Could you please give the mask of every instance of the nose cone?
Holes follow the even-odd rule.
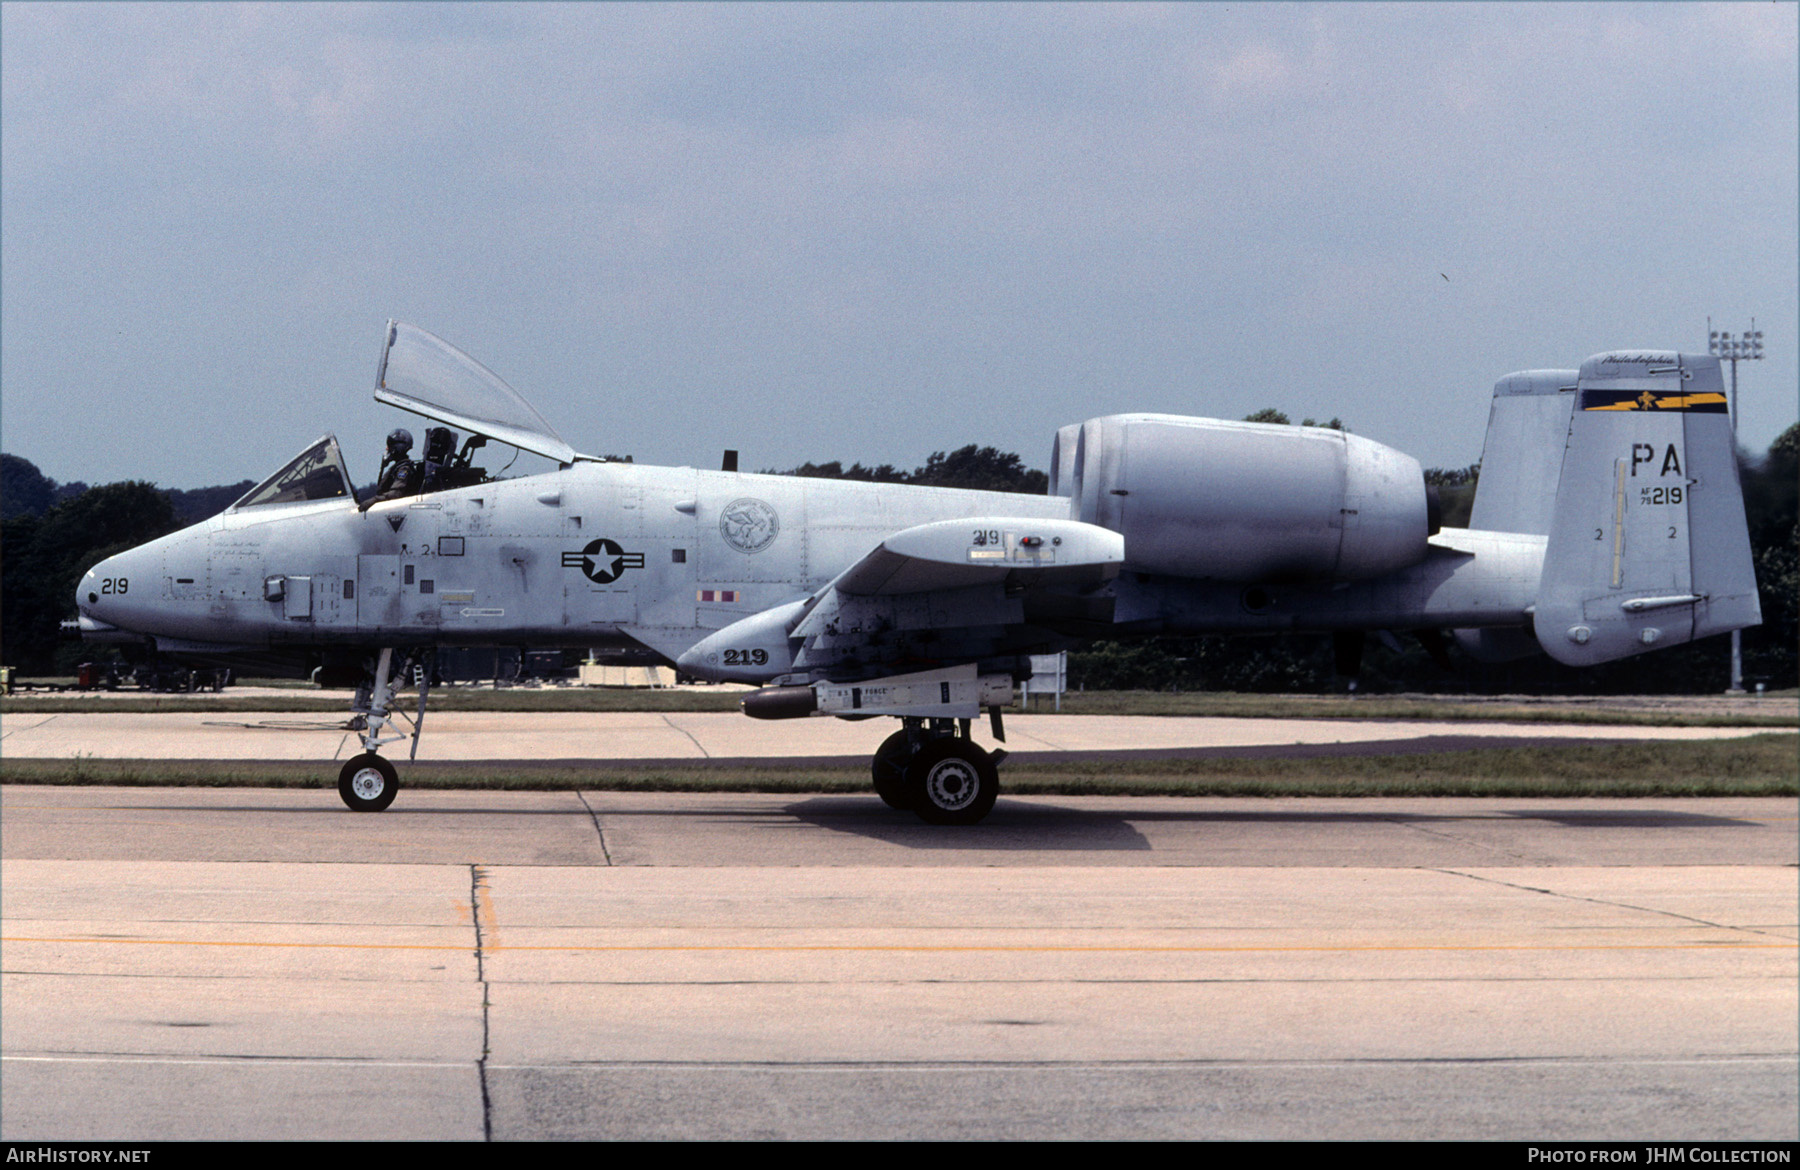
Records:
[[[110,576],[110,567],[115,558],[109,558],[90,567],[78,582],[75,591],[78,611],[85,615],[92,613],[94,608],[100,604],[99,590],[103,572]]]
[[[137,550],[107,558],[87,570],[76,586],[76,602],[83,630],[119,627],[130,603],[131,591],[134,585],[142,592],[151,588],[152,578],[137,570],[140,559],[133,556]]]
[[[83,633],[103,633],[114,629],[143,634],[163,632],[156,628],[161,610],[162,578],[165,544],[171,538],[165,537],[100,561],[84,573],[77,585],[75,598]]]
[[[78,627],[84,637],[107,635],[116,632],[119,627],[98,615],[103,606],[99,591],[102,571],[108,563],[104,561],[87,571],[77,583],[75,597],[78,614]]]
[[[223,630],[211,579],[212,528],[202,524],[170,534],[100,561],[85,572],[77,585],[76,603],[84,632],[98,640],[126,640],[123,635],[215,642],[242,632]]]

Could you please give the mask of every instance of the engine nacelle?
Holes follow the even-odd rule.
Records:
[[[1070,516],[1123,534],[1126,570],[1237,582],[1357,581],[1381,576],[1423,561],[1433,526],[1422,470],[1417,460],[1378,443],[1337,430],[1158,415],[1114,415],[1060,430],[1050,464],[1056,471],[1051,492],[1070,496]]]

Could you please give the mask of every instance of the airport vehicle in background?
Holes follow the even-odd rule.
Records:
[[[353,810],[382,810],[396,797],[399,774],[380,749],[402,740],[394,684],[421,678],[410,734],[415,755],[431,684],[421,665],[440,645],[645,650],[690,677],[755,684],[742,707],[753,718],[897,716],[902,724],[872,758],[874,789],[889,804],[943,825],[978,822],[996,800],[998,752],[980,747],[972,732],[985,709],[994,740],[1005,739],[1001,713],[1030,658],[1103,637],[1314,631],[1335,636],[1341,662],[1355,663],[1364,631],[1410,631],[1440,651],[1446,630],[1471,654],[1490,661],[1541,652],[1572,666],[1600,663],[1760,622],[1751,555],[1718,358],[1667,351],[1610,351],[1571,369],[1513,373],[1496,385],[1470,529],[1442,528],[1417,460],[1345,431],[1154,414],[1103,416],[1056,432],[1047,496],[748,474],[608,461],[576,452],[523,398],[479,363],[425,330],[391,321],[384,335],[375,398],[470,434],[440,490],[360,505],[335,438],[326,434],[217,517],[96,564],[78,585],[79,623],[87,639],[143,643],[176,660],[358,685],[364,750],[341,768],[339,792]],[[547,474],[494,480],[471,461],[486,440],[537,453],[560,465]]]

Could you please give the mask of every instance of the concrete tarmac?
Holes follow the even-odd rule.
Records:
[[[423,761],[552,760],[690,762],[724,759],[865,761],[896,726],[892,719],[853,721],[825,718],[766,722],[729,712],[653,713],[442,712],[428,714],[417,757]],[[1675,727],[1518,722],[1286,719],[1012,714],[1005,719],[1005,748],[1026,758],[1048,753],[1235,751],[1242,749],[1304,746],[1393,750],[1406,744],[1545,742],[1600,740],[1660,741],[1728,738],[1769,732],[1767,727]],[[41,714],[9,711],[0,730],[0,751],[10,757],[310,760],[347,759],[361,750],[358,735],[345,729],[346,718],[326,715],[242,715],[198,712]],[[976,721],[977,738],[990,743],[986,720]],[[388,752],[404,758],[406,744]]]
[[[1008,797],[974,829],[936,830],[864,796],[413,791],[383,815],[350,814],[328,790],[55,788],[0,786],[0,1136],[8,1140],[232,1138],[1443,1138],[1793,1141],[1798,1137],[1796,807],[1792,800],[1417,800]]]

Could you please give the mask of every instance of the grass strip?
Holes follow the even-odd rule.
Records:
[[[1711,696],[1695,697],[1691,709],[1683,706],[1684,697],[1598,696],[1591,698],[1554,697],[1538,701],[1463,695],[1421,696],[1248,694],[1217,692],[1106,691],[1065,694],[1062,714],[1311,719],[1388,719],[1434,721],[1526,722],[1652,726],[1765,726],[1789,729],[1800,725],[1800,699],[1792,692],[1736,703],[1726,709],[1710,705]],[[1028,714],[1052,714],[1047,700],[1033,699]]]
[[[1457,722],[1477,721],[1640,726],[1762,726],[1787,729],[1800,725],[1800,704],[1791,692],[1718,708],[1708,697],[1696,697],[1692,709],[1683,709],[1680,698],[1599,697],[1589,700],[1556,699],[1538,702],[1472,697],[1282,695],[1121,691],[1065,694],[1062,714],[1313,719],[1388,719]],[[434,692],[429,704],[432,712],[649,712],[654,713],[737,712],[742,693],[732,689],[547,688],[445,689]],[[86,713],[347,713],[350,693],[298,690],[280,695],[237,697],[229,695],[118,697],[76,696],[0,698],[0,719],[8,715]],[[1009,713],[1054,714],[1051,704],[1036,699],[1030,709],[1008,708]],[[402,693],[399,706],[410,710],[417,700]]]
[[[1644,797],[1800,795],[1800,736],[1784,733],[1711,741],[1536,746],[1429,753],[1282,759],[1210,758],[1004,765],[1001,772],[1003,792],[1025,795]],[[591,790],[681,792],[862,793],[871,787],[867,768],[662,767],[638,769],[626,763],[581,768],[564,764],[512,764],[502,772],[490,763],[401,764],[403,786],[479,790]],[[79,759],[7,759],[0,762],[0,782],[15,784],[325,788],[336,786],[336,768],[328,762],[264,762]]]
[[[576,713],[738,711],[742,691],[678,690],[655,691],[624,688],[524,688],[497,690],[434,689],[429,701],[429,712],[572,712]],[[229,693],[156,696],[12,696],[0,699],[0,715],[91,713],[306,713],[327,712],[348,715],[353,697],[349,691],[298,690],[277,695],[233,696]],[[417,692],[401,692],[395,705],[401,710],[416,710]]]

